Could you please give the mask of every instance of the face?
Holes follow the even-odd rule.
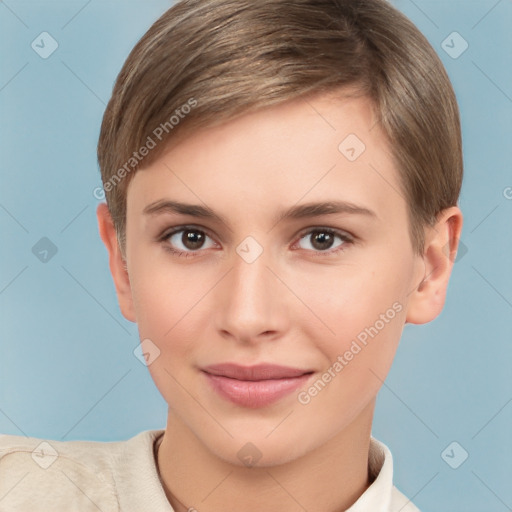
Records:
[[[371,104],[366,98],[338,98],[322,95],[313,99],[293,101],[246,115],[217,127],[195,133],[132,178],[127,194],[127,267],[131,291],[131,310],[124,305],[124,316],[136,322],[150,356],[149,371],[169,407],[169,420],[187,427],[206,449],[223,459],[239,465],[238,450],[249,441],[262,452],[261,464],[284,463],[312,451],[350,426],[373,401],[391,365],[407,315],[409,295],[424,275],[424,263],[413,251],[409,234],[407,207],[387,143],[374,119]],[[249,374],[248,366],[274,364],[297,370],[278,370],[276,374]],[[210,366],[231,363],[244,367],[248,373],[233,374]],[[188,209],[175,203],[198,206]]]

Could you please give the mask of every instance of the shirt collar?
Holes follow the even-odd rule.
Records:
[[[121,458],[126,460],[119,460],[119,467],[126,468],[131,468],[116,482],[121,499],[120,504],[120,509],[125,511],[154,510],[161,512],[174,512],[166,496],[155,463],[154,450],[157,443],[161,441],[164,430],[153,430],[140,433],[133,438],[133,449],[126,450]],[[393,462],[391,453],[386,445],[372,437],[370,441],[368,466],[372,483],[360,497],[346,512],[386,512],[390,510],[393,486]]]
[[[150,430],[141,432],[127,441],[126,449],[124,449],[117,463],[118,471],[116,475],[116,483],[119,499],[119,509],[125,512],[138,512],[144,510],[163,512],[174,512],[167,498],[157,470],[154,454],[155,441],[159,441],[165,430]]]
[[[391,453],[387,446],[371,436],[370,442],[369,455],[369,470],[371,478],[373,482],[360,497],[346,512],[388,512],[390,509],[393,486],[393,462]]]

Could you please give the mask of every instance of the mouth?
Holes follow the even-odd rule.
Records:
[[[251,408],[260,408],[276,402],[280,399],[306,384],[313,374],[313,370],[288,367],[270,364],[262,364],[254,366],[243,366],[230,363],[209,366],[201,369],[212,389],[222,398],[242,407]]]

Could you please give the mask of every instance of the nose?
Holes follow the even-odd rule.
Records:
[[[254,252],[249,258],[247,252],[243,251],[243,244],[234,254],[232,260],[232,267],[224,277],[215,297],[215,306],[217,327],[222,336],[226,339],[230,338],[239,343],[252,344],[282,336],[289,326],[289,293],[273,267],[278,266],[271,260],[269,252],[264,250],[254,259]]]

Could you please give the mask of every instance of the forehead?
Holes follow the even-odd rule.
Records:
[[[391,203],[405,207],[398,176],[387,140],[376,121],[372,102],[367,97],[346,97],[323,95],[290,101],[249,113],[211,128],[202,129],[185,138],[155,161],[135,174],[128,187],[128,206],[140,212],[151,203],[168,197],[190,203],[205,203],[219,208],[229,217],[229,205],[241,205],[248,214],[267,209],[272,202],[287,205],[327,198],[356,202],[372,202],[373,208],[384,209]]]

